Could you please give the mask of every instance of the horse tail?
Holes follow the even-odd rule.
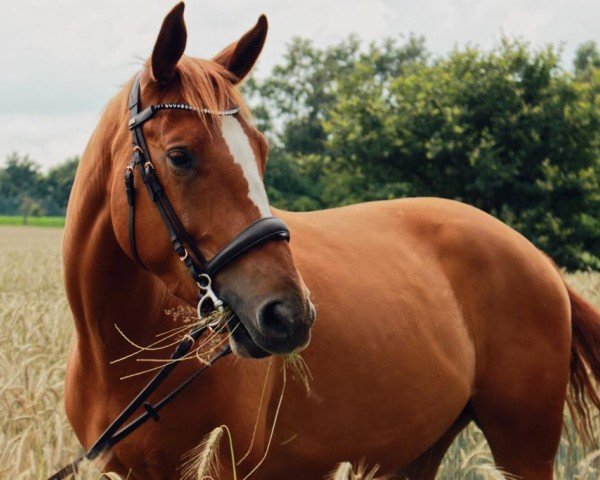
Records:
[[[600,411],[600,393],[598,389],[600,382],[600,312],[584,299],[567,286],[571,307],[572,339],[570,369],[570,386],[567,401],[576,430],[581,435],[584,442],[593,447],[598,447],[598,438],[595,438],[590,408],[594,407]]]

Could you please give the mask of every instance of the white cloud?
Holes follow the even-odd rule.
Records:
[[[0,79],[0,160],[11,151],[29,152],[35,158],[47,164],[56,162],[81,150],[104,104],[139,67],[140,61],[149,54],[163,17],[173,3],[159,0],[57,0],[50,2],[35,0],[0,0],[0,57],[3,63]],[[208,58],[239,36],[253,24],[260,13],[266,13],[270,21],[269,38],[257,72],[264,76],[285,52],[285,44],[295,35],[311,38],[319,45],[327,45],[354,32],[367,40],[412,32],[424,35],[431,50],[442,54],[457,45],[469,43],[490,47],[503,35],[523,38],[537,45],[564,42],[567,65],[575,48],[582,41],[600,40],[597,20],[600,16],[600,2],[593,0],[426,0],[417,2],[410,0],[188,0],[186,10],[189,37],[187,53]]]

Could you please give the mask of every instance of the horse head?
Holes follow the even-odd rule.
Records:
[[[180,2],[165,18],[151,55],[139,77],[141,108],[151,105],[193,105],[196,111],[166,110],[143,125],[143,137],[157,177],[187,234],[204,257],[211,258],[242,231],[258,219],[272,216],[263,180],[268,150],[267,141],[252,123],[238,88],[253,66],[263,47],[268,27],[266,16],[261,16],[253,28],[210,60],[202,60],[184,55],[187,35],[183,17],[184,5]],[[257,358],[272,354],[285,354],[308,345],[315,312],[287,242],[276,240],[266,242],[244,253],[219,271],[213,282],[220,296],[236,315],[228,324],[232,349],[237,355]],[[133,261],[138,255],[149,272],[159,277],[173,295],[189,304],[195,304],[198,291],[197,286],[173,251],[172,244],[158,212],[149,196],[144,194],[139,175],[135,181],[135,248],[131,247],[127,203],[123,189],[123,168],[131,157],[131,141],[127,135],[117,135],[113,142],[113,172],[111,214],[116,237],[122,248]],[[239,114],[211,115],[215,112],[231,112],[235,106],[241,106]]]

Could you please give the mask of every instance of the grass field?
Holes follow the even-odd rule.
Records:
[[[0,230],[0,412],[0,479],[44,479],[59,466],[63,465],[82,452],[66,420],[62,404],[65,358],[72,329],[72,325],[62,285],[60,266],[60,251],[61,229],[2,226]],[[488,448],[480,432],[471,426],[456,441],[446,457],[438,478],[443,480],[503,478],[494,468]],[[595,480],[599,478],[598,461],[600,452],[585,452],[576,438],[571,442],[564,435],[557,460],[556,478],[563,479]],[[579,273],[569,276],[569,283],[600,307],[600,273]],[[99,479],[99,474],[87,471],[81,478]],[[600,420],[596,419],[596,437],[600,437]]]
[[[42,216],[38,217],[32,216],[28,216],[26,223],[27,226],[48,227],[63,227],[65,222],[65,217],[61,216]],[[0,216],[0,226],[9,225],[11,226],[24,225],[24,220],[22,216]]]

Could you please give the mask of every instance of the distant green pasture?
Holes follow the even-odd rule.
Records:
[[[29,216],[25,224],[23,216],[0,216],[0,225],[23,225],[43,227],[64,227],[65,221],[65,217],[61,216]]]

